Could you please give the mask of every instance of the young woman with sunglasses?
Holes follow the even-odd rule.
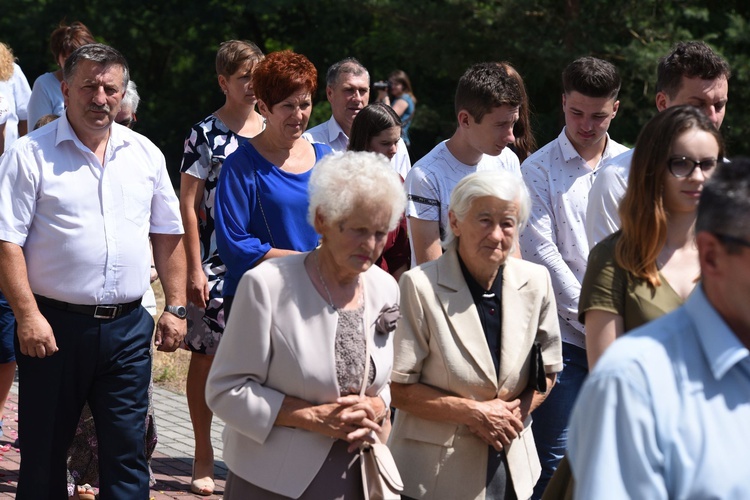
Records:
[[[715,126],[696,107],[678,106],[666,109],[651,120],[642,130],[637,140],[626,194],[620,207],[622,228],[595,246],[590,254],[579,303],[579,319],[586,325],[586,347],[590,370],[608,346],[619,336],[680,306],[695,287],[699,274],[698,254],[694,239],[694,226],[701,189],[724,156],[723,140]]]

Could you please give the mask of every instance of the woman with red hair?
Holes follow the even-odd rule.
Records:
[[[306,218],[308,203],[307,187],[313,166],[324,156],[332,151],[327,145],[312,144],[302,138],[308,123],[312,109],[312,97],[317,87],[317,72],[313,64],[304,56],[290,51],[271,53],[255,67],[252,76],[252,83],[257,99],[258,110],[265,119],[266,126],[262,132],[249,140],[225,160],[218,181],[215,205],[216,241],[219,254],[227,269],[223,286],[225,318],[229,315],[237,284],[244,273],[266,259],[312,250],[318,245],[318,235]]]

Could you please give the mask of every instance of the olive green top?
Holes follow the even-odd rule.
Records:
[[[636,278],[617,264],[614,257],[616,244],[622,232],[618,231],[600,242],[591,250],[579,300],[579,321],[584,322],[586,312],[590,310],[598,310],[610,312],[624,317],[624,332],[634,329],[675,309],[682,305],[684,301],[673,289],[660,273],[661,286],[654,288],[650,286],[646,280]]]

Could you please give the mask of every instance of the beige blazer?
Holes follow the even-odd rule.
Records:
[[[562,371],[561,343],[555,301],[548,271],[542,266],[513,258],[508,259],[503,272],[501,354],[497,376],[477,311],[462,273],[454,245],[439,259],[405,273],[400,280],[402,317],[396,331],[392,381],[405,384],[423,383],[453,395],[483,401],[498,398],[512,401],[527,388],[532,347],[535,341],[541,344],[547,374]],[[484,499],[487,463],[488,445],[462,425],[426,420],[398,410],[389,443],[405,484],[405,495],[416,498],[437,499]],[[531,429],[531,418],[519,436],[506,451],[509,470],[518,499],[529,498],[541,470]]]
[[[304,267],[305,253],[267,261],[247,272],[239,283],[228,322],[209,374],[206,391],[207,402],[212,411],[225,422],[223,459],[233,473],[262,488],[293,498],[299,497],[317,474],[333,443],[331,438],[301,429],[273,426],[285,394],[317,404],[332,402],[340,395],[336,374],[334,342],[338,316],[315,289]],[[374,333],[374,325],[382,306],[398,303],[399,290],[393,278],[375,265],[362,275],[365,292],[365,306],[370,325],[368,332],[371,342],[371,358],[375,368],[375,380],[366,390],[368,396],[380,395],[390,404],[389,382],[393,356],[392,337]]]

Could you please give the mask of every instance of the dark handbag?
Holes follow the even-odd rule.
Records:
[[[361,446],[359,451],[364,494],[365,500],[400,500],[403,489],[403,482],[389,448],[386,444],[380,442],[379,438],[373,433],[375,443],[366,443]],[[366,340],[365,365],[362,385],[360,391],[360,396],[364,396],[370,367],[370,350],[369,323],[367,313],[367,309],[365,305],[363,317],[365,341]]]
[[[529,387],[542,394],[546,394],[547,390],[547,379],[545,371],[542,353],[541,343],[535,342],[531,350],[530,369],[528,387]]]

